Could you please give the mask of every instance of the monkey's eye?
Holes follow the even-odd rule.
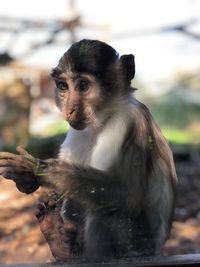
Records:
[[[55,82],[58,89],[63,90],[67,90],[68,88],[68,84],[64,81],[60,80],[56,80]]]
[[[89,81],[85,80],[80,80],[79,82],[78,80],[77,88],[80,92],[84,92],[88,90],[89,88]]]

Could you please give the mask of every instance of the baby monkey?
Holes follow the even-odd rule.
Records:
[[[63,222],[62,234],[57,237],[62,241],[59,249],[62,255],[52,248],[53,244],[58,244],[60,240],[48,241],[55,257],[59,259],[69,260],[74,255],[83,256],[90,260],[96,261],[114,258],[161,254],[164,243],[169,236],[174,204],[174,189],[177,179],[172,153],[165,139],[146,106],[135,99],[131,82],[135,74],[135,64],[133,55],[125,55],[121,56],[109,45],[101,41],[84,39],[72,45],[69,49],[61,58],[57,67],[53,69],[52,76],[55,81],[56,103],[64,117],[71,127],[60,149],[59,157],[55,159],[40,160],[34,158],[25,151],[19,148],[19,155],[0,153],[0,174],[6,178],[15,181],[17,187],[21,192],[32,193],[40,186],[54,189],[64,200],[60,217],[56,219],[60,226]],[[60,218],[64,220],[61,224]],[[67,223],[69,227],[64,227]]]

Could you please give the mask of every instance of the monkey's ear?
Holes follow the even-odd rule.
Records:
[[[120,58],[120,60],[123,72],[127,81],[131,81],[134,78],[135,74],[135,64],[134,55],[130,54],[128,55],[122,55]]]

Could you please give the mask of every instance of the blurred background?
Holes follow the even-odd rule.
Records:
[[[171,236],[165,247],[165,255],[200,253],[200,99],[200,1],[196,0],[122,0],[58,0],[44,1],[6,0],[1,4],[0,13],[0,150],[15,151],[16,146],[20,144],[26,146],[31,153],[38,157],[43,158],[51,157],[56,155],[69,126],[63,120],[54,104],[54,85],[49,76],[52,67],[56,66],[59,59],[72,43],[83,38],[99,39],[108,43],[116,49],[121,55],[131,53],[135,55],[136,65],[136,77],[133,81],[133,86],[137,88],[135,96],[149,107],[169,142],[174,154],[179,180],[177,191],[177,199]],[[34,206],[39,193],[28,196],[18,192],[12,182],[0,178],[0,263],[16,263],[47,262],[52,259],[51,254],[41,234],[36,220],[34,216]]]

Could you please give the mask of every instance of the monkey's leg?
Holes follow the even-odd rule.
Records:
[[[37,208],[36,216],[39,222],[41,231],[45,238],[56,261],[62,262],[70,260],[76,254],[80,253],[78,244],[76,243],[77,229],[76,225],[71,222],[64,222],[61,216],[61,212],[62,200],[56,200],[55,193],[50,195],[45,195],[42,200],[38,203]]]

